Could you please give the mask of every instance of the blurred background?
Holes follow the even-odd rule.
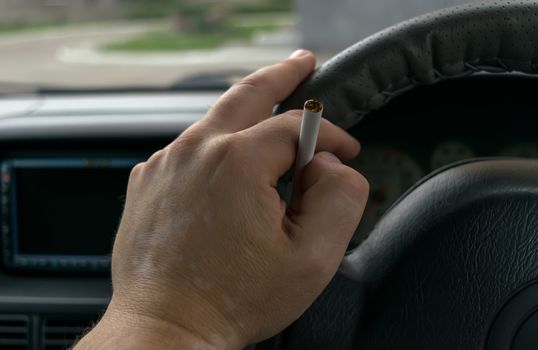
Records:
[[[417,15],[468,1],[464,0],[224,0],[217,1],[205,0],[0,0],[0,92],[23,91],[37,87],[44,88],[110,89],[155,87],[162,88],[207,88],[223,85],[259,67],[287,57],[298,46],[316,51],[322,62],[351,44],[393,24]]]

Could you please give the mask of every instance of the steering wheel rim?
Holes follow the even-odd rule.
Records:
[[[445,80],[459,78],[482,72],[498,73],[519,72],[533,75],[538,73],[538,28],[536,24],[538,16],[538,2],[534,0],[521,1],[503,0],[475,2],[435,12],[414,18],[391,27],[359,42],[338,54],[324,64],[305,80],[291,96],[279,106],[279,111],[302,108],[304,101],[315,97],[324,103],[324,116],[341,127],[348,128],[354,126],[373,111],[382,107],[401,94],[420,85],[432,85]]]
[[[519,249],[491,249],[507,261],[516,261],[520,274],[506,268],[500,275],[513,274],[514,280],[504,286],[498,285],[478,293],[479,285],[488,283],[481,274],[488,270],[485,261],[502,270],[500,265],[483,252],[466,255],[467,259],[485,260],[459,272],[468,276],[462,280],[446,264],[434,273],[447,273],[446,279],[453,282],[460,292],[442,291],[446,301],[434,295],[435,286],[443,285],[438,279],[413,274],[422,271],[421,264],[435,264],[433,257],[411,258],[412,254],[423,255],[416,247],[428,248],[437,244],[432,237],[439,233],[439,241],[449,245],[450,233],[437,227],[442,223],[461,220],[462,249],[469,249],[473,237],[488,237],[485,232],[478,230],[476,235],[465,227],[474,225],[490,227],[491,216],[502,217],[505,203],[519,207],[524,201],[530,209],[521,209],[513,218],[517,221],[527,220],[526,225],[505,225],[494,234],[495,241],[510,248],[508,233],[512,230],[532,243],[538,230],[534,207],[538,202],[538,188],[534,180],[538,175],[537,162],[530,160],[490,160],[460,165],[440,173],[415,188],[386,214],[369,238],[344,260],[342,272],[359,282],[357,293],[363,295],[360,307],[367,316],[360,321],[357,334],[363,349],[422,348],[453,349],[507,349],[517,342],[516,337],[532,309],[538,306],[538,297],[525,304],[531,309],[516,313],[513,302],[526,286],[533,285],[538,275],[532,268],[538,255],[538,244],[531,243],[527,255]],[[538,67],[538,1],[506,1],[474,3],[428,14],[397,25],[358,43],[339,54],[318,69],[279,108],[279,112],[300,107],[307,98],[318,98],[325,104],[325,116],[334,123],[345,128],[354,126],[401,94],[420,85],[432,85],[445,80],[459,78],[483,72],[502,73],[518,72],[535,75]],[[453,310],[438,308],[435,315],[425,316],[431,303],[413,298],[411,291],[427,296],[439,304],[453,305]],[[498,321],[503,319],[504,338],[491,340],[490,329],[499,330]],[[466,305],[476,314],[468,319],[457,316],[467,311],[460,304]],[[478,309],[462,301],[465,297],[477,299]],[[458,251],[452,243],[451,258],[460,263]],[[459,217],[466,211],[475,213],[478,218]],[[432,216],[431,209],[452,209]],[[509,321],[499,315],[507,310],[512,315]],[[406,332],[397,330],[394,322],[401,323]],[[478,197],[464,195],[477,191]],[[413,218],[412,222],[406,222],[404,218]],[[438,205],[428,208],[433,201]]]

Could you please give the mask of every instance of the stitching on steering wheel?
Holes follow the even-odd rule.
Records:
[[[470,75],[477,73],[485,72],[506,73],[514,71],[504,62],[509,62],[516,65],[527,65],[531,67],[532,74],[536,73],[538,65],[531,60],[527,61],[504,59],[497,57],[485,58],[479,57],[472,60],[452,63],[443,65],[443,68],[451,68],[455,66],[462,66],[468,68],[457,74],[451,75],[442,74],[437,68],[432,68],[431,73],[434,78],[431,83],[420,83],[416,78],[409,76],[405,76],[395,84],[391,84],[386,88],[373,95],[367,100],[366,105],[371,105],[372,101],[380,97],[383,98],[383,104],[398,96],[402,93],[417,86],[424,85],[434,84],[444,80],[452,79]],[[476,64],[488,60],[496,61],[499,67]],[[356,110],[356,112],[364,116],[376,109],[371,107],[369,109],[363,110]],[[397,89],[393,89],[394,86],[403,86]]]

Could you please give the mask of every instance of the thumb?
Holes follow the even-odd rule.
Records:
[[[297,213],[290,217],[291,221],[297,224],[293,232],[293,236],[299,245],[299,249],[304,248],[310,251],[324,251],[324,258],[333,259],[333,263],[337,265],[340,261],[359,222],[365,207],[369,190],[368,182],[362,175],[353,169],[341,163],[337,157],[327,152],[321,152],[316,154],[311,162],[305,167],[301,181],[301,195],[299,209]]]

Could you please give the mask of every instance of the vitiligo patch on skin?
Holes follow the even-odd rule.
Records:
[[[197,267],[193,262],[189,262],[187,266],[187,269],[192,272],[196,272],[198,269]]]
[[[195,277],[193,281],[196,287],[197,287],[203,290],[207,290],[211,289],[212,285],[211,283],[198,277]]]
[[[225,310],[228,312],[234,311],[237,307],[237,305],[232,299],[225,295],[225,296],[222,297],[222,300],[225,306]]]
[[[203,222],[206,227],[210,227],[212,222],[212,218],[211,218],[209,213],[207,212],[203,214]]]

